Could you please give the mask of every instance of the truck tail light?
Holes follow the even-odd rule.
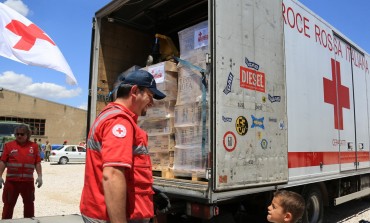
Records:
[[[210,219],[214,216],[217,216],[219,212],[219,211],[218,207],[214,205],[210,205],[195,203],[187,203],[187,215],[203,219]]]

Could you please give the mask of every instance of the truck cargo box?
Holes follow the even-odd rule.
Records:
[[[96,13],[92,76],[92,91],[99,89],[97,98],[91,100],[91,119],[107,104],[104,96],[112,90],[112,86],[119,74],[133,66],[145,67],[147,58],[151,52],[156,32],[170,37],[180,51],[180,58],[204,69],[208,83],[207,96],[207,114],[209,129],[206,134],[208,146],[203,152],[199,147],[186,147],[186,143],[180,141],[178,136],[178,143],[185,146],[176,147],[174,162],[187,150],[189,155],[205,157],[207,162],[203,173],[192,172],[179,177],[166,178],[166,173],[155,178],[155,184],[170,193],[204,199],[208,202],[221,199],[226,199],[236,193],[246,194],[252,191],[239,189],[266,187],[265,190],[272,190],[276,184],[285,184],[288,180],[287,149],[286,109],[284,61],[283,24],[281,9],[281,1],[234,1],[235,4],[230,4],[226,1],[206,1],[142,1],[135,4],[125,4],[127,1],[114,1]],[[206,49],[201,47],[191,56],[191,51],[198,48],[194,44],[194,32],[205,29],[209,33],[202,38],[208,38]],[[183,109],[181,105],[198,101],[198,106],[202,106],[201,87],[197,94],[178,99],[175,111]],[[202,138],[202,123],[194,123],[199,130],[189,127],[178,127],[176,134],[181,134],[181,131],[197,131]],[[280,102],[273,103],[269,102],[269,97],[280,97]],[[197,92],[186,90],[187,94]],[[201,77],[197,76],[200,85]],[[257,16],[265,13],[264,17]],[[200,96],[197,100],[196,95]]]
[[[149,136],[161,134],[153,143],[155,148],[151,154],[155,169],[153,173],[155,185],[172,196],[188,201],[195,201],[209,206],[253,194],[260,194],[282,188],[289,188],[302,194],[308,204],[304,222],[316,222],[323,218],[323,205],[338,204],[370,194],[369,117],[370,104],[369,97],[370,82],[368,65],[369,55],[317,15],[295,0],[192,0],[186,1],[164,0],[114,0],[95,14],[91,61],[89,110],[90,123],[109,101],[108,96],[119,74],[133,68],[148,69],[150,54],[158,62],[169,60],[177,65],[177,85],[165,85],[171,96],[169,100],[152,111],[151,115],[159,116],[163,113],[170,116],[156,124],[150,118],[142,126],[148,129]],[[179,52],[173,50],[173,57],[166,52],[154,54],[156,34],[169,37]]]

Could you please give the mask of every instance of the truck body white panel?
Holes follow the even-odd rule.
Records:
[[[315,180],[307,176],[332,173],[332,174],[369,167],[369,129],[368,116],[367,78],[369,72],[365,55],[342,35],[319,17],[296,1],[287,0],[283,1],[283,10],[285,29],[285,45],[287,88],[289,175],[289,180],[304,179],[308,182]]]

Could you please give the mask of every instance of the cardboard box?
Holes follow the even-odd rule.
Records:
[[[195,54],[204,54],[209,51],[209,45],[208,38],[209,40],[208,29],[208,21],[204,21],[193,26],[192,26],[178,32],[180,49],[180,57],[184,59],[184,58],[188,58]]]
[[[170,61],[167,61],[156,64],[144,68],[142,69],[146,70],[153,75],[156,81],[157,88],[165,94],[166,94],[166,98],[162,99],[166,101],[171,100],[176,100],[177,96],[177,79],[178,75],[177,72],[178,72],[176,64]]]
[[[171,152],[150,152],[149,154],[151,158],[152,165],[152,169],[155,170],[160,170],[173,167],[173,161],[174,153],[173,151]]]
[[[203,156],[202,153],[201,149],[197,146],[175,146],[174,157],[174,162],[173,166],[175,175],[179,175],[179,172],[196,171],[205,170],[208,156]]]
[[[149,136],[152,135],[169,134],[174,132],[174,118],[172,117],[168,118],[158,119],[147,119],[139,120],[138,123],[140,127],[146,131]]]
[[[154,105],[147,110],[147,112],[146,116],[141,116],[140,115],[139,120],[148,119],[154,119],[167,118],[174,117],[174,112],[176,101],[174,100],[168,101],[158,100],[154,100]]]
[[[174,149],[175,143],[175,135],[173,134],[165,134],[161,135],[154,135],[148,136],[148,143],[149,151],[152,152],[166,152],[171,151]]]
[[[174,109],[174,114],[175,120],[174,125],[175,127],[179,126],[188,125],[198,125],[202,124],[202,103],[200,102],[195,102],[195,103],[179,105],[176,105]],[[208,123],[209,119],[209,115],[207,113],[206,118]],[[206,104],[206,114],[208,111],[208,107]]]
[[[203,134],[201,125],[184,125],[186,126],[181,126],[175,127],[175,134],[176,146],[181,145],[190,145],[197,146],[201,147],[202,141],[202,136]],[[206,146],[208,149],[208,138],[209,126],[206,126],[206,131],[205,135],[206,139]]]

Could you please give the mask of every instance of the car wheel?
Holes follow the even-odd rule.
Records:
[[[68,163],[68,158],[66,157],[61,157],[59,161],[59,163],[63,165]]]

